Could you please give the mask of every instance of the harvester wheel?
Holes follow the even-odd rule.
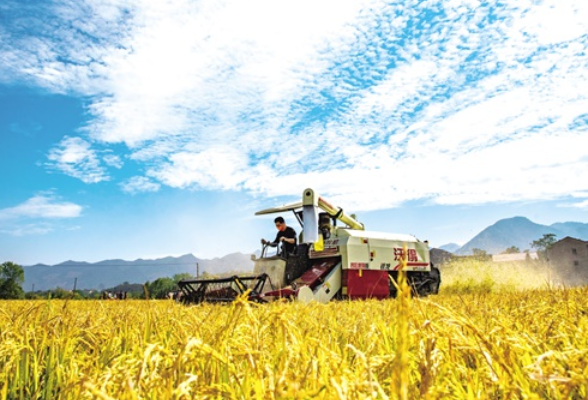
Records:
[[[429,284],[429,293],[432,294],[438,294],[440,285],[441,283],[441,277],[440,270],[436,267],[431,264],[431,270],[429,274],[431,281]]]

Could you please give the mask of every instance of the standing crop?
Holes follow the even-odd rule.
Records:
[[[200,305],[187,307],[170,301],[5,301],[0,303],[0,399],[327,399],[381,399],[390,398],[429,399],[588,399],[588,288],[475,293],[459,295],[441,295],[425,299],[407,299],[403,306],[406,326],[398,321],[398,299],[379,301],[343,301],[326,304],[277,303],[260,305],[247,303],[243,298],[231,305]],[[398,392],[398,383],[406,386]]]

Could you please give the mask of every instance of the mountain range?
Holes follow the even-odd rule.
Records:
[[[221,258],[207,259],[199,259],[192,254],[188,254],[178,257],[168,257],[157,259],[138,259],[134,261],[127,261],[118,259],[106,260],[94,263],[79,261],[67,261],[54,265],[38,264],[24,267],[25,277],[24,287],[25,291],[31,290],[34,284],[34,290],[48,290],[58,287],[69,290],[73,289],[74,285],[78,289],[104,289],[113,287],[124,282],[135,283],[143,283],[163,277],[172,277],[177,274],[186,273],[196,276],[198,264],[198,273],[221,274],[233,271],[249,272],[253,270],[253,263],[250,255],[239,253],[232,253]]]
[[[571,222],[555,223],[551,225],[543,225],[532,222],[527,218],[518,216],[511,218],[499,220],[494,224],[486,228],[465,244],[456,250],[452,244],[441,246],[441,248],[459,255],[471,255],[474,249],[484,250],[489,254],[498,254],[503,252],[508,248],[514,246],[518,247],[522,252],[527,249],[531,250],[531,243],[535,240],[542,238],[544,234],[548,234],[552,233],[556,235],[556,241],[568,236],[583,240],[588,240],[588,223]]]
[[[139,259],[134,261],[128,261],[115,259],[91,263],[80,261],[68,261],[55,265],[38,264],[24,267],[25,275],[24,289],[28,291],[34,286],[35,290],[47,290],[59,287],[70,290],[75,286],[79,289],[106,289],[125,282],[134,283],[143,283],[163,277],[171,277],[176,274],[185,273],[196,275],[196,267],[198,263],[200,273],[219,274],[235,271],[248,272],[253,271],[253,263],[249,254],[233,253],[220,258],[208,259],[200,259],[191,254],[187,254],[180,257],[168,257],[152,260]],[[517,247],[522,251],[530,249],[533,241],[542,238],[543,234],[554,233],[558,241],[568,236],[583,240],[588,240],[588,224],[576,222],[568,222],[543,225],[535,223],[524,217],[514,217],[500,220],[482,231],[461,247],[457,244],[451,243],[438,247],[441,249],[457,255],[471,255],[474,249],[484,250],[489,254],[498,254],[513,246]]]

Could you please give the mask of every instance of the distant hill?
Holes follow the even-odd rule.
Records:
[[[191,254],[187,254],[179,257],[168,257],[151,260],[140,259],[133,261],[127,261],[118,259],[106,260],[94,263],[90,263],[82,261],[66,261],[52,266],[43,264],[39,264],[24,267],[25,279],[23,288],[27,291],[31,290],[33,283],[36,290],[47,290],[59,287],[70,290],[77,279],[77,289],[95,289],[100,290],[118,285],[124,282],[135,283],[143,283],[163,277],[171,277],[176,274],[185,273],[196,275],[196,264],[198,264],[200,273],[220,274],[232,271],[239,271],[248,272],[253,270],[253,264],[249,254],[233,253],[220,258],[208,259],[200,259]]]
[[[451,252],[438,248],[431,248],[430,251],[430,260],[432,264],[436,266],[442,268],[443,264],[444,264],[450,261],[454,256]]]
[[[564,223],[556,223],[551,225],[551,227],[560,231],[565,232],[565,235],[584,240],[587,240],[588,236],[588,224],[581,223],[577,222],[566,222]],[[562,239],[564,237],[558,237],[558,239]]]
[[[529,249],[530,251],[532,241],[539,239],[545,234],[554,233],[557,240],[569,236],[584,240],[588,240],[588,224],[573,222],[556,223],[548,226],[535,223],[524,217],[512,217],[514,218],[503,219],[488,227],[482,231],[458,250],[454,253],[460,255],[471,255],[474,249],[479,249],[484,250],[489,254],[499,254],[511,246],[516,246],[522,251]]]
[[[454,253],[459,250],[461,246],[455,243],[449,243],[439,247],[439,249],[452,253]]]

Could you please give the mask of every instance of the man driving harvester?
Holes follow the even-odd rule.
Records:
[[[275,247],[282,243],[283,250],[282,251],[285,255],[293,253],[296,247],[296,233],[294,229],[286,225],[285,221],[283,217],[279,216],[274,220],[276,227],[278,230],[277,236],[273,242],[270,242],[264,239],[260,239],[262,244],[272,246],[270,247]]]

